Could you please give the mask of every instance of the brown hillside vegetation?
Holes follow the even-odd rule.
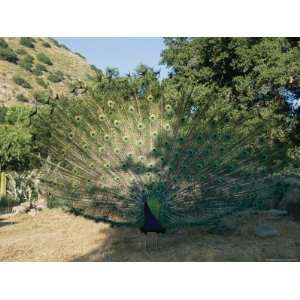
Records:
[[[64,45],[60,45],[56,40],[49,38],[33,38],[33,48],[25,46],[21,43],[21,38],[0,38],[8,45],[8,49],[14,53],[17,57],[17,62],[11,62],[0,56],[0,104],[9,105],[13,105],[17,101],[28,102],[32,102],[34,98],[34,94],[49,91],[53,94],[64,95],[68,94],[70,87],[70,83],[77,80],[85,81],[89,75],[95,74],[93,70],[82,56],[67,49]],[[15,77],[23,78],[31,87],[25,87],[15,82]],[[41,56],[47,57],[50,61],[44,60]],[[57,78],[58,74],[61,78]]]
[[[35,216],[24,215],[0,218],[0,261],[273,261],[300,261],[300,223],[286,217],[276,220],[267,220],[263,213],[255,215],[244,217],[237,232],[228,234],[214,234],[200,228],[190,228],[174,230],[170,230],[164,235],[149,234],[145,236],[140,233],[138,229],[132,228],[111,228],[108,224],[96,223],[90,220],[64,212],[58,209],[53,209],[42,212]],[[262,221],[267,222],[279,231],[279,236],[266,238],[260,238],[254,235],[254,227]]]

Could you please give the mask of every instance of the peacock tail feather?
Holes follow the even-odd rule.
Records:
[[[153,96],[152,93],[131,97],[87,95],[70,99],[60,99],[56,101],[47,118],[41,113],[37,118],[41,127],[46,127],[51,134],[46,145],[48,157],[46,162],[49,167],[42,180],[50,196],[59,199],[63,204],[84,215],[97,219],[140,226],[144,221],[143,208],[146,200],[156,218],[166,227],[188,224],[206,224],[214,222],[224,215],[246,208],[260,205],[260,194],[272,189],[272,176],[279,171],[282,165],[281,158],[286,150],[284,146],[270,141],[273,121],[270,113],[262,114],[253,109],[248,111],[247,115],[235,114],[235,108],[224,99],[211,104],[210,100],[200,106],[191,103],[191,92],[181,93],[175,97],[170,97],[163,94]]]

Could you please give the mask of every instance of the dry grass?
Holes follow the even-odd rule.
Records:
[[[151,234],[146,237],[135,228],[111,228],[108,224],[99,223],[69,214],[58,209],[45,211],[34,217],[27,215],[0,219],[0,261],[7,261],[254,261],[277,260],[300,260],[300,224],[293,221],[287,217],[277,220],[268,220],[263,214],[241,218],[240,230],[234,234],[220,235],[212,234],[200,228],[191,228],[171,230],[164,235]],[[255,236],[254,231],[256,225],[261,222],[267,223],[278,229],[281,234],[277,237],[261,239]]]
[[[75,80],[86,80],[87,74],[91,75],[94,74],[87,62],[76,54],[61,47],[57,47],[47,38],[35,38],[36,41],[34,50],[27,48],[20,45],[20,38],[5,38],[6,41],[13,50],[22,48],[29,54],[34,57],[34,65],[40,63],[36,58],[37,53],[43,53],[47,55],[54,64],[51,66],[46,66],[50,72],[60,71],[64,73],[65,77],[64,81],[56,83],[53,83],[47,80],[49,73],[47,72],[40,76],[43,80],[49,82],[49,88],[56,94],[61,95],[65,95],[69,94],[69,83]],[[16,94],[24,94],[30,101],[33,97],[32,95],[34,91],[40,91],[44,89],[38,85],[36,81],[36,76],[32,73],[15,64],[0,60],[0,105],[3,104],[8,106],[16,104]],[[32,87],[32,89],[26,89],[17,85],[13,80],[13,76],[19,75],[29,83]],[[45,48],[42,44],[43,40],[51,44],[51,48]]]

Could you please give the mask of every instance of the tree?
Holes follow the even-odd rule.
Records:
[[[254,107],[262,112],[270,107],[277,106],[273,113],[273,118],[278,120],[272,131],[271,139],[275,142],[289,144],[289,161],[295,160],[299,162],[300,156],[300,118],[291,115],[289,106],[279,92],[282,87],[291,88],[297,84],[300,71],[300,52],[299,39],[289,38],[165,38],[166,49],[161,54],[162,62],[170,69],[169,78],[165,80],[166,84],[174,88],[188,87],[193,88],[193,102],[200,107],[209,100],[212,106],[219,99],[225,98],[232,102],[237,113],[246,113],[249,109]],[[297,171],[298,163],[295,169]]]
[[[0,197],[5,196],[6,177],[5,172],[11,170],[18,171],[30,168],[33,162],[32,154],[35,148],[33,139],[32,130],[29,126],[29,116],[32,111],[32,108],[22,105],[10,108],[2,108],[0,109],[2,117],[0,119],[0,161],[1,183],[1,188],[0,186],[1,193]]]

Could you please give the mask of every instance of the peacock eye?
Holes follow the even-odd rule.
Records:
[[[72,139],[73,139],[74,135],[72,132],[70,133],[69,134],[69,138]]]
[[[124,135],[123,140],[126,144],[128,142],[128,138],[129,137],[125,136]]]
[[[93,162],[92,164],[91,162],[89,165],[90,168],[93,168],[94,166]]]
[[[172,106],[169,104],[168,103],[165,107],[165,109],[167,112],[171,112],[172,110]]]
[[[109,141],[110,139],[110,137],[107,133],[104,137],[105,141]]]
[[[152,101],[153,100],[153,96],[151,95],[150,94],[147,98],[148,101]]]
[[[168,131],[171,129],[170,123],[169,125],[168,123],[164,125],[165,130]]]
[[[100,180],[101,178],[101,181],[105,181],[105,176],[101,176]]]
[[[157,137],[158,133],[156,132],[154,132],[152,133],[153,137]]]
[[[90,136],[93,137],[97,136],[96,135],[96,130],[95,132],[94,130],[90,132]]]
[[[104,147],[99,147],[98,150],[101,154],[102,153],[104,152]]]
[[[110,168],[110,163],[105,163],[104,167],[105,165],[105,168]]]
[[[87,150],[88,148],[88,144],[84,144],[83,147],[84,150]]]
[[[134,110],[135,110],[133,106],[129,106],[128,111],[130,112],[134,112]]]
[[[141,140],[139,140],[137,144],[139,145],[137,146],[142,146],[143,145],[143,141]]]
[[[153,114],[150,115],[150,120],[153,121],[156,119],[156,116]]]
[[[107,103],[107,104],[109,108],[113,108],[115,103],[113,102],[115,101],[109,100]]]
[[[126,155],[130,158],[134,157],[133,156],[133,153],[131,152],[130,152]]]
[[[80,115],[76,115],[78,116],[75,116],[75,121],[78,122],[81,120],[81,116]]]
[[[118,177],[114,177],[115,181],[119,182],[120,180],[120,178]]]
[[[138,123],[138,129],[141,130],[144,128],[143,123]]]
[[[104,121],[105,119],[105,115],[101,114],[100,113],[99,117],[98,117],[100,121]]]
[[[139,160],[142,161],[146,158],[143,156],[139,156]]]
[[[164,157],[160,157],[160,161],[164,161]]]
[[[152,152],[156,152],[158,150],[155,148],[156,147],[152,148]]]
[[[117,154],[121,153],[120,152],[120,149],[119,148],[115,148],[114,152]]]
[[[153,164],[151,162],[148,166],[148,168],[151,168],[149,169],[153,168]]]
[[[114,122],[114,126],[117,127],[119,127],[120,123],[120,121],[119,120],[115,120]]]

